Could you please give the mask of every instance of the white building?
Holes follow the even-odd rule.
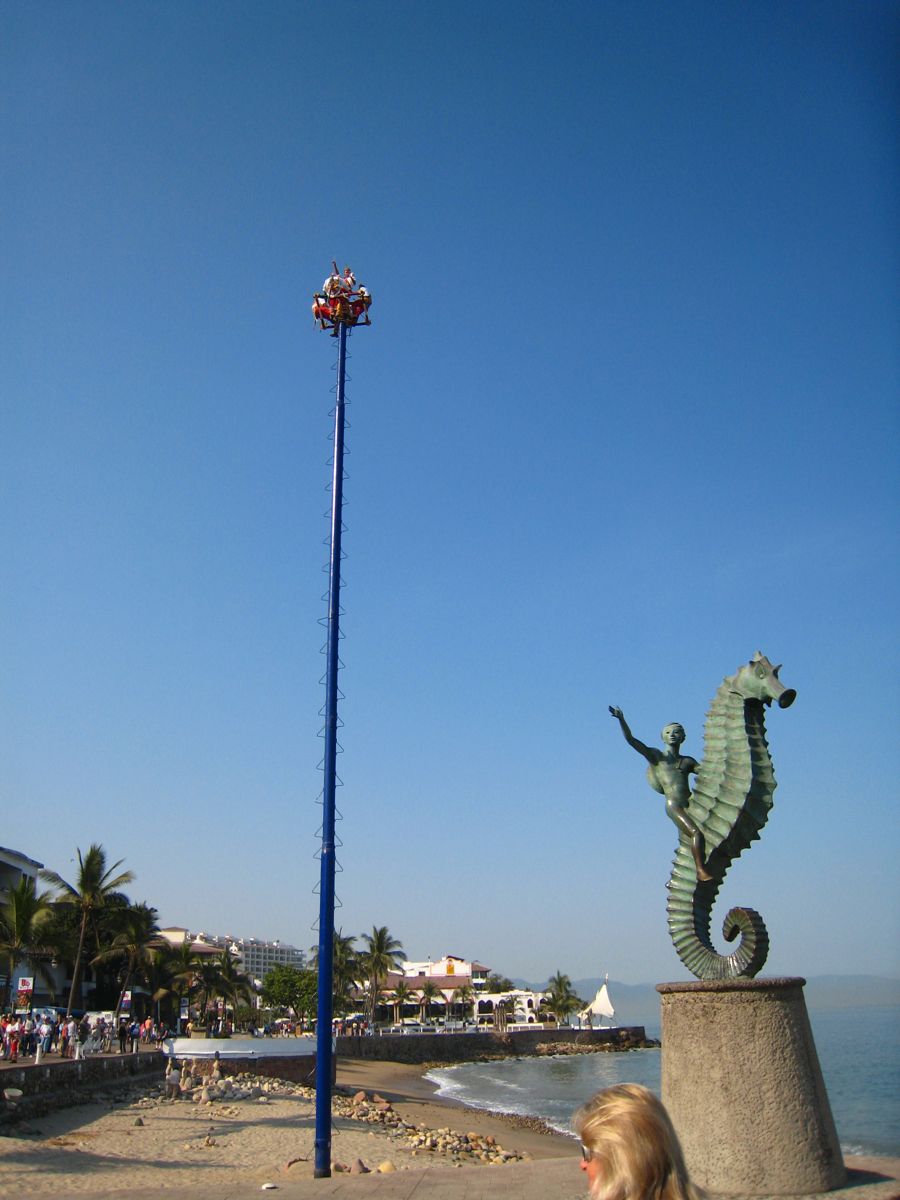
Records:
[[[266,974],[276,966],[288,966],[303,970],[306,964],[304,952],[291,945],[276,940],[271,942],[257,939],[236,939],[226,938],[229,950],[238,955],[244,972],[256,979],[264,980]]]
[[[439,989],[439,995],[430,1002],[440,1012],[451,1013],[455,1007],[456,1015],[496,1019],[494,1013],[500,1013],[512,1023],[533,1024],[539,1020],[538,1012],[543,993],[516,989],[500,993],[487,993],[486,984],[490,969],[483,964],[451,955],[446,955],[437,960],[403,961],[401,971],[390,972],[385,981],[378,1013],[381,1018],[387,1018],[396,1009],[389,998],[401,979],[414,994],[404,1006],[400,1015],[408,1015],[419,1010],[418,996],[422,987],[429,982]],[[459,990],[468,985],[473,989],[473,1002],[459,1002]]]
[[[253,979],[262,981],[267,973],[275,966],[291,966],[301,970],[306,964],[304,952],[291,945],[278,940],[268,941],[252,938],[237,938],[231,935],[213,935],[202,931],[192,934],[185,927],[168,927],[159,931],[174,946],[190,940],[193,948],[198,954],[227,951],[236,957],[242,971]]]
[[[0,902],[6,899],[8,892],[19,884],[23,877],[30,878],[37,881],[38,873],[44,864],[31,859],[20,852],[0,846]]]
[[[453,989],[468,984],[476,991],[483,991],[489,972],[489,968],[479,963],[448,954],[437,960],[428,960],[423,962],[403,961],[402,966],[404,978],[409,981],[425,978],[435,981],[440,980],[439,987]]]
[[[44,864],[31,859],[20,852],[4,847],[0,847],[0,904],[6,900],[10,891],[19,885],[22,878],[31,878],[37,884],[38,873]],[[14,999],[19,978],[24,977],[34,978],[34,972],[25,962],[16,963],[9,985],[11,998]],[[4,961],[0,966],[0,992],[7,984],[8,962]],[[38,980],[35,985],[39,989],[42,981]]]

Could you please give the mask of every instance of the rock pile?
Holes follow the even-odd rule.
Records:
[[[370,1098],[363,1090],[348,1098],[337,1094],[334,1098],[334,1110],[337,1115],[383,1127],[411,1151],[413,1156],[424,1155],[444,1156],[460,1166],[466,1163],[484,1163],[491,1164],[522,1161],[525,1156],[503,1149],[492,1135],[483,1135],[473,1132],[460,1134],[448,1128],[434,1130],[422,1125],[417,1126],[404,1121],[394,1110],[390,1102],[375,1092]]]
[[[652,1039],[640,1039],[621,1035],[616,1042],[544,1042],[536,1044],[534,1052],[537,1056],[557,1056],[602,1053],[613,1053],[636,1049],[658,1047],[661,1043]]]

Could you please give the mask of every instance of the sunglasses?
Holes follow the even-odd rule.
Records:
[[[582,1160],[586,1162],[591,1161],[593,1157],[593,1152],[587,1146],[582,1143],[581,1148]]]

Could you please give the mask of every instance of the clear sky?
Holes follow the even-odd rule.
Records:
[[[886,3],[343,3],[110,3],[1,4],[0,502],[0,839],[67,875],[76,849],[97,840],[138,874],[131,895],[157,905],[162,922],[311,945],[315,924],[326,511],[334,342],[314,330],[308,307],[334,256],[373,291],[373,327],[352,335],[347,480],[339,926],[347,933],[386,924],[414,959],[452,952],[538,982],[555,970],[638,982],[686,977],[666,934],[664,899],[676,833],[606,707],[618,703],[645,742],[677,718],[699,758],[705,710],[721,679],[761,648],[799,697],[768,720],[779,789],[764,837],[730,871],[713,921],[741,901],[762,912],[772,937],[768,974],[900,973],[897,789],[897,636],[898,6]]]

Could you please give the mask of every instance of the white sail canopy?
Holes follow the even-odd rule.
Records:
[[[581,1011],[580,1016],[582,1020],[593,1018],[607,1018],[611,1020],[615,1017],[615,1011],[609,996],[607,981],[604,981],[591,1003]]]

